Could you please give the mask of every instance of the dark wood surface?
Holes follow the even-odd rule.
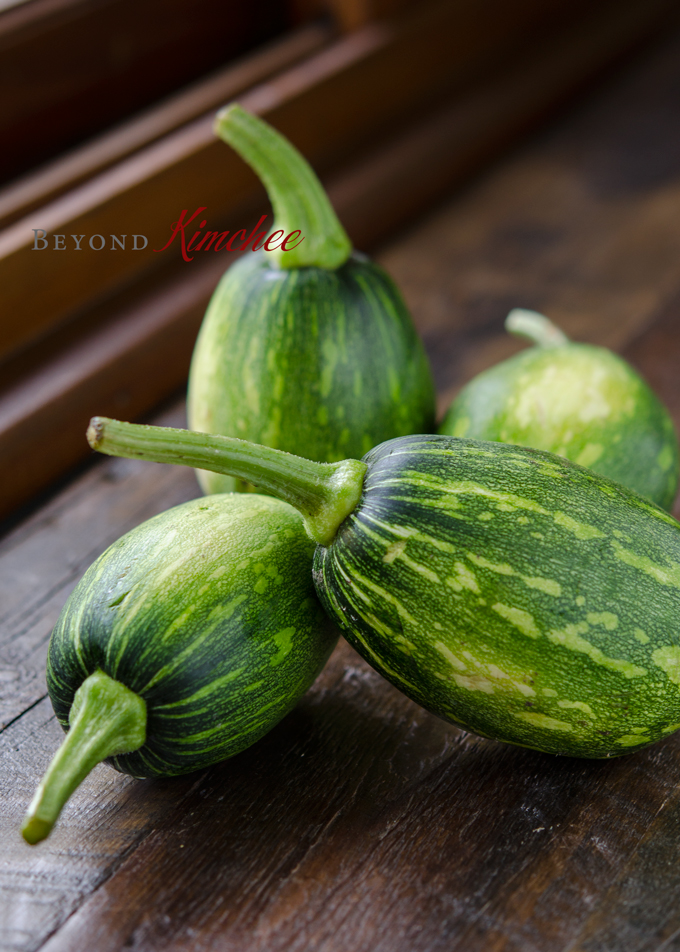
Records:
[[[4,143],[0,158],[0,179],[4,181],[42,163],[58,153],[189,82],[286,29],[290,23],[289,5],[279,0],[258,0],[258,4],[230,0],[33,0],[0,13],[0,136]]]
[[[317,22],[292,31],[205,77],[113,128],[34,170],[0,189],[0,227],[4,228],[84,181],[210,110],[215,110],[255,84],[263,81],[320,48],[332,39],[334,32],[329,23]]]
[[[21,815],[61,735],[45,696],[43,669],[48,634],[67,595],[91,560],[121,533],[154,513],[197,494],[191,471],[126,461],[98,461],[5,535],[0,546],[0,779],[1,788],[0,948],[17,952],[98,952],[175,950],[239,952],[671,952],[680,948],[680,735],[631,756],[603,763],[552,757],[475,738],[428,715],[386,683],[342,642],[324,672],[293,713],[259,743],[232,760],[182,780],[138,782],[98,766],[73,797],[50,839],[31,849],[18,836]],[[606,84],[590,101],[391,242],[378,256],[403,288],[432,357],[443,406],[467,377],[518,349],[501,328],[510,306],[542,308],[575,337],[611,345],[640,366],[680,419],[680,37],[674,37]],[[183,410],[177,402],[157,422],[180,424]]]
[[[676,4],[665,0],[607,0],[591,9],[571,11],[572,23],[554,23],[565,0],[551,0],[549,7],[527,0],[522,11],[514,4],[515,32],[538,18],[543,27],[539,43],[531,33],[508,63],[507,45],[515,35],[498,26],[494,33],[479,28],[506,0],[490,0],[470,18],[470,2],[453,5],[431,0],[418,11],[416,31],[391,23],[374,25],[319,50],[329,34],[309,29],[290,36],[158,109],[51,169],[54,174],[89,170],[113,151],[138,148],[136,154],[85,186],[73,190],[54,206],[78,204],[86,194],[104,235],[121,228],[120,206],[130,185],[120,173],[131,163],[144,173],[137,185],[145,213],[166,228],[181,207],[195,208],[185,197],[200,179],[197,201],[208,204],[205,175],[192,166],[202,141],[220,170],[212,179],[221,203],[237,202],[219,227],[234,231],[270,210],[252,174],[254,218],[243,204],[246,167],[235,153],[214,140],[211,115],[189,125],[193,131],[178,153],[178,137],[186,139],[186,128],[166,136],[161,167],[181,163],[183,174],[154,193],[160,142],[141,150],[140,135],[150,141],[216,102],[216,96],[251,86],[243,101],[257,109],[274,110],[274,123],[290,123],[296,143],[305,137],[308,155],[329,144],[328,130],[308,118],[344,116],[332,131],[337,152],[345,154],[371,109],[374,128],[415,94],[391,82],[406,61],[415,73],[426,60],[432,82],[417,117],[400,114],[398,123],[323,178],[334,205],[357,248],[369,251],[482,167],[582,88],[584,83],[656,31]],[[0,520],[79,463],[89,451],[80,434],[93,414],[139,418],[185,382],[192,343],[210,295],[227,260],[223,255],[201,255],[184,264],[175,243],[162,267],[151,269],[120,289],[124,259],[108,252],[94,258],[115,268],[108,278],[119,281],[116,292],[102,300],[101,274],[79,254],[37,256],[26,247],[22,267],[0,260],[6,328],[15,336],[31,330],[23,318],[57,324],[34,344],[0,364],[0,456],[7,464],[0,474]],[[12,231],[24,241],[32,237],[27,220],[0,234],[0,248]],[[45,183],[33,178],[21,200],[36,199],[49,177]],[[78,315],[60,323],[65,294],[68,308],[82,302]],[[453,56],[445,36],[455,35],[465,57]],[[453,89],[439,102],[440,84],[458,75]],[[118,184],[104,204],[102,186],[113,177]],[[434,35],[448,68],[436,67]],[[493,58],[493,69],[478,76],[480,64]],[[79,230],[62,220],[58,229],[68,235]],[[60,293],[43,268],[53,267]],[[360,96],[363,110],[345,109]],[[367,105],[366,86],[373,90],[372,105]],[[318,51],[296,62],[310,48]]]
[[[503,103],[508,116],[496,117],[499,127],[525,125],[649,32],[664,23],[678,0],[514,0],[510,9],[504,0],[424,0],[397,19],[370,24],[239,95],[242,106],[266,118],[288,137],[322,174],[337,168],[435,109],[444,100],[461,96],[484,78],[501,76],[504,84],[519,65],[553,55],[562,68],[528,82],[513,103]],[[179,263],[176,243],[163,250],[181,210],[205,207],[208,224],[235,230],[243,226],[243,204],[263,202],[263,190],[252,171],[214,135],[211,109],[0,231],[0,279],[4,306],[0,313],[0,360],[13,356],[76,315],[166,263]],[[69,237],[61,255],[53,246],[35,249],[33,228]],[[127,234],[127,248],[111,254],[109,235]],[[148,245],[135,251],[130,248],[134,234],[146,236]],[[88,244],[96,234],[106,239],[101,252]],[[78,254],[69,236],[86,236]],[[565,56],[561,46],[566,37],[577,47]],[[591,50],[581,49],[582,32],[591,38]],[[481,119],[482,138],[494,138]]]

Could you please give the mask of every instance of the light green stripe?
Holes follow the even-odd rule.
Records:
[[[561,511],[556,511],[553,515],[555,523],[573,533],[577,539],[581,541],[590,540],[598,538],[605,538],[607,535],[597,528],[589,524],[584,524],[576,521]]]
[[[229,745],[238,737],[253,733],[261,726],[261,722],[256,721],[257,718],[271,708],[279,704],[286,699],[286,695],[281,695],[265,705],[256,712],[249,716],[249,727],[240,734],[236,735],[230,735],[228,739]],[[180,744],[184,746],[193,744],[197,742],[201,743],[216,735],[224,732],[224,725],[221,721],[219,724],[207,730],[190,735],[174,738],[173,743]]]
[[[500,603],[497,603],[491,606],[492,610],[511,623],[516,628],[524,634],[532,638],[538,638],[540,634],[532,615],[521,609]]]
[[[425,566],[412,560],[405,552],[401,552],[397,557],[398,560],[402,562],[416,573],[421,575],[433,584],[440,584],[440,579],[436,574]]]
[[[418,688],[393,669],[385,662],[384,658],[376,654],[365,640],[359,630],[353,626],[352,631],[353,636],[361,643],[366,651],[374,660],[378,669],[386,672],[390,679],[394,679],[405,686],[419,696],[420,692]],[[357,607],[357,611],[366,622],[373,626],[378,621],[371,613],[362,614]]]
[[[168,709],[189,704],[193,704],[199,700],[204,699],[212,694],[221,690],[223,686],[238,678],[247,668],[244,666],[210,682],[210,683],[189,696],[180,700],[162,705],[154,706],[154,712]]]
[[[242,593],[225,606],[216,606],[206,620],[206,627],[199,636],[190,643],[168,664],[162,667],[151,679],[147,684],[137,690],[137,693],[141,695],[169,675],[184,663],[185,659],[193,654],[214,632],[219,625],[230,618],[235,610],[248,597]],[[215,616],[212,625],[207,624],[214,615]]]
[[[551,718],[546,715],[536,712],[515,712],[513,716],[526,722],[535,727],[558,731],[571,732],[573,728],[571,724]]]
[[[662,566],[645,556],[634,553],[626,549],[617,540],[611,540],[615,555],[618,559],[655,579],[663,585],[680,589],[680,566],[677,562],[666,566]]]
[[[456,546],[444,540],[433,537],[414,528],[389,524],[382,521],[371,515],[366,511],[362,511],[361,531],[365,531],[369,536],[379,539],[384,542],[381,536],[373,532],[365,525],[363,520],[367,519],[380,528],[401,539],[410,539],[430,545],[440,551],[448,553],[454,553],[458,550]]]
[[[401,617],[406,620],[409,624],[418,625],[417,621],[397,599],[383,588],[372,582],[355,570],[354,576],[357,581],[394,606]]]
[[[519,578],[530,588],[540,590],[555,597],[560,597],[562,590],[560,584],[554,580],[541,577],[531,576],[526,576],[506,563],[493,563],[471,552],[467,552],[467,557],[478,566],[489,570],[501,575],[511,576],[515,576]]]
[[[639,667],[627,661],[608,657],[598,648],[579,635],[589,629],[587,623],[583,622],[577,625],[572,623],[561,630],[552,630],[546,634],[549,640],[570,650],[585,654],[595,663],[618,673],[629,679],[644,676],[648,673],[647,669]]]

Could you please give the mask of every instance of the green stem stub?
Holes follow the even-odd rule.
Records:
[[[562,346],[569,343],[569,338],[545,316],[537,312],[520,308],[516,308],[509,313],[505,321],[505,328],[511,334],[524,338],[541,347],[547,347]]]
[[[234,103],[218,113],[214,126],[216,134],[226,142],[251,166],[265,186],[275,214],[274,230],[283,232],[282,240],[296,231],[300,234],[290,240],[288,251],[280,247],[268,253],[268,258],[276,268],[289,269],[314,266],[334,271],[350,257],[352,245],[333,209],[326,193],[308,162],[288,140],[267,123]]]
[[[35,844],[48,836],[68,798],[95,766],[106,758],[139,749],[146,741],[146,705],[143,699],[123,685],[99,670],[88,677],[75,694],[69,717],[70,728],[42,780],[28,809],[22,825],[22,835],[29,844]]]
[[[248,481],[297,509],[303,516],[308,534],[317,543],[326,546],[332,542],[341,523],[354,510],[362,495],[366,464],[358,460],[346,460],[334,463],[314,462],[279,450],[230,437],[212,435],[185,430],[132,424],[101,417],[93,417],[87,432],[87,439],[94,450],[110,455],[183,465],[224,474]]]

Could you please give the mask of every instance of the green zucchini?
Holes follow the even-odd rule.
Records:
[[[311,167],[294,147],[265,122],[233,104],[217,117],[216,130],[254,169],[267,188],[275,213],[275,229],[286,236],[300,230],[303,236],[291,250],[248,251],[225,272],[207,309],[191,363],[188,396],[189,428],[246,439],[322,461],[334,461],[361,455],[386,438],[434,429],[434,388],[427,358],[402,298],[387,273],[363,255],[352,252],[351,245]],[[245,483],[224,475],[204,472],[197,474],[206,493],[248,488]]]
[[[323,604],[359,653],[397,688],[435,714],[480,735],[552,753],[595,758],[621,755],[645,746],[680,728],[680,526],[668,513],[622,485],[550,453],[517,446],[436,435],[403,437],[377,446],[361,460],[321,465],[240,441],[160,428],[134,426],[96,418],[87,433],[93,448],[115,455],[207,466],[259,482],[296,506],[304,515],[308,531],[318,544],[314,558],[314,582]]]
[[[651,389],[627,362],[606,348],[572,342],[546,318],[534,312],[516,309],[506,318],[506,328],[512,333],[529,339],[536,345],[475,376],[463,389],[448,410],[438,432],[442,434],[535,447],[555,453],[606,476],[638,492],[664,508],[671,509],[677,495],[680,464],[678,441],[670,415]]]
[[[289,506],[268,496],[231,494],[205,497],[180,505],[151,519],[126,534],[93,563],[67,601],[50,639],[47,672],[48,691],[58,720],[68,732],[28,810],[22,834],[32,844],[48,835],[65,801],[90,770],[102,760],[135,777],[175,776],[200,769],[236,754],[257,741],[285,715],[314,681],[336,643],[338,631],[321,609],[311,581],[312,545],[299,514]]]

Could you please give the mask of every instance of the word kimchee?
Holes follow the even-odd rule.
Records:
[[[189,218],[185,219],[188,210],[184,208],[178,220],[171,225],[172,231],[170,238],[162,248],[152,250],[159,252],[166,250],[179,235],[182,255],[185,261],[193,260],[192,252],[213,250],[214,251],[256,251],[263,249],[268,252],[280,249],[284,251],[292,250],[304,240],[299,229],[286,235],[283,230],[277,230],[268,235],[266,230],[257,232],[268,216],[262,216],[248,236],[245,228],[230,234],[229,230],[221,232],[206,230],[202,236],[201,232],[207,223],[204,218],[188,242],[185,230],[207,206],[198,208]]]

